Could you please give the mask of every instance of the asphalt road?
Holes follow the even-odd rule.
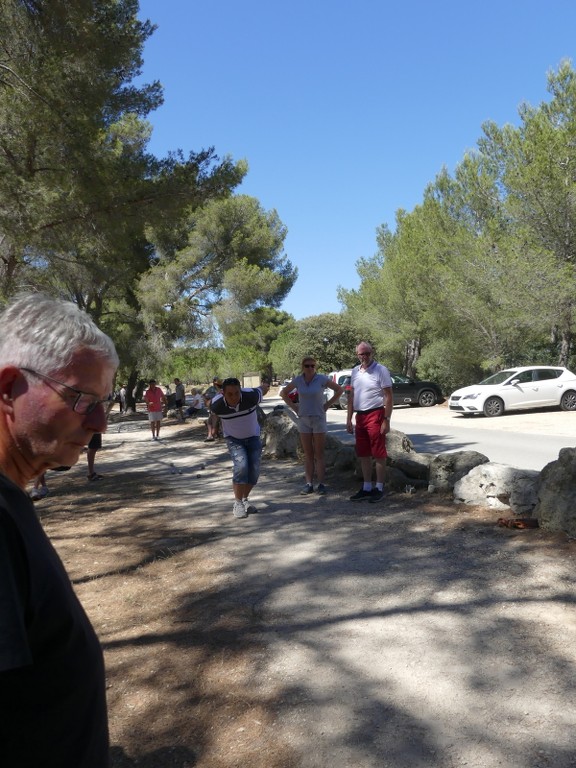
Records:
[[[536,411],[512,412],[496,418],[487,418],[483,416],[467,417],[450,412],[446,404],[429,408],[395,407],[391,427],[405,433],[410,439],[418,452],[437,453],[461,450],[475,450],[487,456],[491,461],[510,465],[523,469],[542,470],[545,465],[557,459],[561,447],[576,447],[576,413],[562,411],[555,409],[543,409]],[[348,434],[345,427],[346,411],[331,409],[328,413],[329,432],[344,442],[353,442],[353,436]],[[272,405],[283,404],[279,398],[266,398],[266,403]]]

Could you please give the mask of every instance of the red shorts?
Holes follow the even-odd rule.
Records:
[[[365,413],[356,412],[355,429],[355,446],[357,457],[367,457],[371,456],[377,459],[383,459],[387,457],[385,437],[380,431],[384,418],[384,409],[379,409]]]

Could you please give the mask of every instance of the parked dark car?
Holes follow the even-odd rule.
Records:
[[[436,383],[425,380],[418,380],[399,374],[391,373],[393,384],[393,391],[394,405],[407,405],[425,407],[430,407],[444,402],[445,399],[440,388]]]
[[[391,373],[393,385],[393,401],[394,405],[405,405],[425,407],[430,407],[443,402],[445,399],[442,394],[440,387],[433,382],[417,380],[400,374]],[[344,392],[340,398],[338,407],[346,409],[350,390],[350,375],[340,383],[344,388]]]

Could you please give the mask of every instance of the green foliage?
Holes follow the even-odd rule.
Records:
[[[279,308],[298,276],[284,251],[286,229],[275,211],[265,211],[255,198],[232,194],[248,170],[246,163],[219,158],[211,148],[185,156],[179,150],[159,159],[147,150],[151,129],[145,117],[163,102],[159,83],[134,85],[142,64],[142,49],[155,27],[138,19],[138,0],[1,0],[0,13],[0,303],[19,289],[39,288],[73,299],[90,313],[115,340],[122,360],[121,377],[135,383],[141,374],[205,384],[215,375],[241,375],[250,370],[288,376],[298,371],[303,355],[314,354],[323,372],[355,365],[354,347],[363,338],[375,344],[378,359],[397,370],[437,380],[447,390],[506,365],[537,362],[575,363],[573,331],[576,319],[576,74],[567,61],[548,76],[549,101],[536,107],[522,105],[519,126],[485,124],[476,151],[467,153],[452,175],[442,169],[412,212],[398,211],[394,233],[384,226],[377,230],[377,254],[356,264],[361,281],[359,290],[339,290],[344,313],[318,315],[296,322]]]
[[[29,0],[4,0],[0,5],[0,274],[0,296],[8,297],[21,288],[41,288],[72,299],[92,314],[118,342],[123,366],[147,365],[165,351],[161,335],[146,336],[136,288],[139,278],[155,261],[155,242],[175,250],[182,241],[192,212],[211,199],[228,196],[247,171],[245,162],[220,161],[211,148],[185,157],[178,151],[161,160],[146,152],[151,128],[143,118],[163,102],[160,84],[134,86],[134,78],[140,73],[142,48],[154,27],[137,19],[138,0]]]
[[[175,377],[180,378],[187,386],[196,386],[202,389],[212,382],[213,376],[219,376],[223,378],[228,375],[226,365],[224,349],[215,347],[178,347],[167,354],[156,376],[163,382],[172,382]]]
[[[282,251],[286,232],[275,211],[265,212],[256,199],[246,196],[235,196],[228,199],[212,201],[191,215],[188,226],[188,237],[186,246],[174,252],[161,253],[156,264],[142,276],[139,288],[139,297],[143,310],[143,317],[150,332],[167,340],[205,338],[205,323],[215,312],[222,323],[233,322],[245,312],[261,306],[277,306],[291,288],[297,276],[297,272]]]
[[[378,232],[378,254],[356,265],[362,282],[358,291],[340,291],[340,298],[351,315],[363,318],[385,361],[407,373],[434,378],[447,389],[476,379],[479,375],[508,365],[539,362],[567,364],[573,357],[573,329],[575,321],[576,208],[576,74],[567,62],[548,78],[551,101],[536,108],[523,106],[520,112],[521,124],[518,128],[487,123],[477,151],[465,156],[452,178],[444,169],[424,194],[423,203],[409,213],[399,210],[394,234],[383,227]]]
[[[161,89],[157,83],[137,89],[128,84],[139,71],[142,46],[152,31],[151,24],[137,21],[137,2],[129,0],[87,2],[38,2],[25,4],[11,0],[5,0],[0,6],[0,27],[3,31],[0,73],[0,123],[2,127],[0,145],[0,231],[22,261],[21,249],[68,251],[72,242],[77,248],[85,243],[95,247],[95,234],[110,215],[119,216],[117,188],[109,186],[111,170],[123,161],[118,152],[112,154],[107,139],[108,128],[128,114],[143,115],[161,104]]]
[[[300,372],[302,358],[308,355],[316,357],[318,372],[327,373],[331,371],[349,368],[356,364],[355,347],[364,338],[361,327],[347,314],[327,313],[309,317],[296,322],[295,326],[282,333],[271,345],[269,357],[274,371],[279,378],[286,378]]]
[[[235,371],[234,375],[239,376],[239,372],[258,371],[272,377],[273,371],[269,359],[269,353],[272,343],[283,333],[295,326],[295,320],[287,313],[274,308],[263,306],[248,312],[236,313],[230,312],[228,307],[221,308],[216,314],[224,342],[230,369]]]

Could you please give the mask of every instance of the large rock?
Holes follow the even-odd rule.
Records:
[[[428,454],[419,454],[414,450],[412,441],[402,432],[392,429],[388,434],[386,440],[388,459],[388,467],[396,471],[390,473],[390,486],[396,486],[404,488],[407,484],[414,484],[420,486],[428,485],[429,477],[429,468],[432,456]]]
[[[299,434],[298,429],[293,418],[291,418],[285,410],[273,410],[267,417],[263,426],[262,433],[262,438],[264,446],[263,455],[267,457],[276,458],[297,457],[300,445]]]
[[[386,447],[389,458],[393,458],[408,454],[415,454],[413,444],[406,434],[398,430],[391,428],[386,437]]]
[[[349,471],[355,472],[357,463],[357,459],[354,446],[342,443],[339,439],[329,434],[326,434],[325,443],[325,457],[326,467],[334,470],[339,473],[344,473]]]
[[[431,460],[429,470],[429,483],[437,490],[443,491],[452,490],[457,482],[467,475],[476,466],[489,462],[489,459],[484,455],[475,451],[458,451],[460,452],[444,453],[438,454]]]
[[[497,510],[510,510],[516,515],[531,516],[537,502],[540,482],[540,473],[536,471],[519,469],[507,465],[495,463],[484,463],[475,467],[454,485],[454,497],[455,501],[471,504],[488,506]]]
[[[268,458],[291,458],[303,461],[303,454],[296,419],[291,411],[284,409],[275,409],[267,416],[262,429],[263,455]],[[328,433],[325,439],[325,459],[327,468],[342,472],[355,472],[357,460],[353,446],[347,445]]]
[[[576,448],[564,448],[560,451],[558,460],[552,462],[545,466],[541,473],[537,504],[534,510],[534,516],[538,519],[540,527],[550,531],[563,531],[572,537],[576,537]]]

